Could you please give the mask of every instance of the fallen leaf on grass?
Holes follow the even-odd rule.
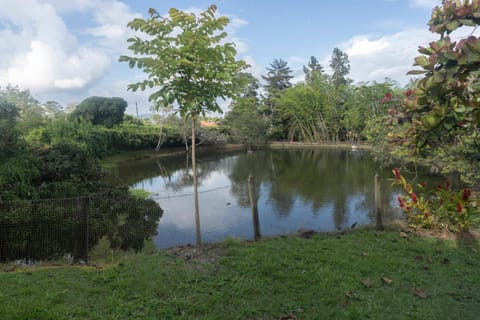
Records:
[[[421,288],[419,287],[415,287],[413,290],[413,294],[419,297],[420,298],[427,298],[428,296],[426,292]]]
[[[364,279],[363,279],[360,281],[364,286],[368,288],[372,287],[373,284],[372,283],[370,279],[366,278]]]
[[[433,261],[430,257],[429,259],[428,257],[427,262],[431,264],[432,262],[433,264]]]
[[[408,238],[408,235],[404,232],[400,232],[399,236],[400,234],[400,237],[404,238]]]
[[[295,320],[298,318],[294,315],[292,314],[289,314],[285,315],[279,318],[279,320]]]
[[[391,285],[389,284],[393,283],[393,280],[389,278],[385,277],[382,277],[381,280],[386,284]]]
[[[353,298],[354,296],[352,291],[347,291],[346,293],[345,291],[345,296],[348,298]]]

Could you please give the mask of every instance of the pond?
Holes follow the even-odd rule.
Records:
[[[257,201],[262,236],[278,235],[295,232],[300,229],[327,231],[349,228],[353,225],[375,224],[374,205],[374,176],[378,172],[382,179],[382,199],[384,210],[384,220],[391,220],[402,216],[396,202],[398,191],[393,190],[389,180],[392,176],[390,169],[382,169],[367,151],[327,148],[294,150],[263,150],[252,153],[242,152],[202,155],[198,156],[197,164],[201,231],[203,242],[216,242],[228,237],[253,239],[253,226],[248,191],[248,178],[251,174],[256,178]],[[164,211],[158,226],[158,234],[154,239],[156,246],[162,248],[178,245],[195,243],[195,233],[193,195],[193,179],[190,161],[184,156],[131,161],[121,164],[115,170],[120,179],[134,189],[143,189],[151,193],[151,198],[158,202]]]

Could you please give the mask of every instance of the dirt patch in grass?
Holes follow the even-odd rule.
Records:
[[[395,220],[384,226],[386,230],[402,232],[408,235],[430,238],[434,238],[442,240],[449,240],[454,241],[460,244],[473,245],[480,245],[480,229],[472,228],[471,230],[462,232],[453,232],[447,229],[442,230],[417,228],[417,229],[412,228],[407,225],[406,221],[400,220]]]

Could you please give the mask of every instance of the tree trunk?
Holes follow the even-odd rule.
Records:
[[[192,141],[191,145],[192,151],[192,169],[193,173],[194,195],[195,218],[196,238],[196,242],[197,246],[202,246],[201,234],[200,223],[199,206],[198,199],[197,180],[196,163],[196,157],[195,128],[196,116],[192,115]]]
[[[186,119],[184,119],[184,125],[183,134],[183,138],[186,150],[187,156],[189,152],[189,150],[187,135],[186,120]],[[193,120],[193,124],[195,121],[196,120]],[[194,130],[194,128],[191,129]]]

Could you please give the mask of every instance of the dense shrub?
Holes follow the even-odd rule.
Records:
[[[51,145],[66,142],[82,145],[93,156],[100,158],[120,152],[125,151],[148,149],[155,149],[158,142],[160,131],[159,127],[148,125],[133,125],[128,123],[110,128],[103,126],[96,125],[83,121],[73,122],[65,119],[54,121],[44,127],[32,131],[27,139],[32,144],[38,147],[46,145]],[[166,126],[162,129],[166,135],[166,138],[161,147],[172,147],[183,146],[183,138],[176,128],[170,126]]]
[[[18,259],[34,260],[53,259],[71,253],[75,258],[87,245],[86,239],[88,238],[88,249],[92,249],[102,237],[107,237],[112,249],[133,250],[142,250],[145,239],[149,239],[156,234],[158,222],[163,213],[157,203],[152,200],[137,199],[124,193],[122,197],[102,196],[97,196],[89,198],[74,198],[30,201],[28,200],[0,203],[0,208],[2,212],[0,216],[0,262],[10,261]],[[81,215],[84,211],[88,215],[88,219],[84,220]]]

